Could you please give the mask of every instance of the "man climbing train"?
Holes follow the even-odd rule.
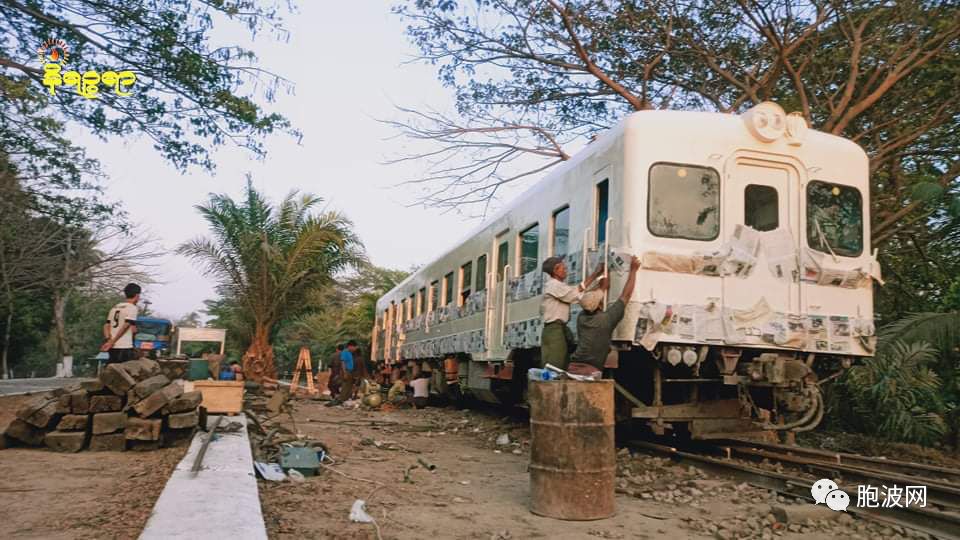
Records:
[[[604,268],[602,263],[584,282],[576,287],[566,284],[567,268],[560,257],[550,257],[543,262],[542,271],[548,275],[543,288],[543,299],[541,309],[543,320],[543,326],[541,340],[541,368],[545,367],[548,363],[565,370],[569,355],[575,346],[573,335],[567,325],[570,317],[570,305],[579,302],[583,293],[603,272]]]

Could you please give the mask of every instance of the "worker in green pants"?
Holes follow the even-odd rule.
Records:
[[[561,257],[550,257],[543,262],[542,271],[548,275],[543,288],[543,299],[541,309],[543,320],[543,326],[541,340],[541,368],[551,364],[562,369],[566,369],[569,355],[575,347],[572,333],[567,325],[570,317],[570,305],[579,301],[583,293],[603,272],[603,263],[583,282],[575,287],[566,283],[567,269]]]

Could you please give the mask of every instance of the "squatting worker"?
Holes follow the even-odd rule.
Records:
[[[136,331],[135,323],[139,313],[137,305],[142,290],[138,284],[130,283],[124,289],[125,301],[117,304],[108,312],[107,319],[103,327],[103,333],[105,340],[99,351],[109,353],[108,364],[128,361],[135,358],[135,351],[133,341],[133,335]]]
[[[431,374],[430,372],[421,371],[415,379],[410,384],[414,391],[413,401],[416,408],[421,409],[425,408],[427,404],[429,396],[429,385]]]
[[[579,301],[583,291],[587,289],[593,281],[603,273],[603,263],[581,284],[573,286],[566,284],[567,270],[561,257],[549,257],[543,262],[542,269],[547,276],[543,289],[543,297],[541,309],[543,320],[541,343],[541,369],[549,363],[561,369],[566,369],[568,355],[575,345],[572,333],[567,326],[570,316],[570,305]]]
[[[583,294],[580,303],[584,311],[577,318],[578,346],[571,358],[571,364],[576,363],[589,364],[598,370],[602,371],[611,346],[612,333],[624,316],[625,308],[633,293],[635,285],[637,272],[640,267],[640,259],[634,256],[631,261],[629,275],[619,299],[608,306],[605,311],[600,311],[605,289],[609,287],[609,282],[605,280],[603,284],[596,289]]]

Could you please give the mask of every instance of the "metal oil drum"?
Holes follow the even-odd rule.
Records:
[[[531,381],[529,395],[531,434],[531,448],[530,479],[531,497],[530,510],[537,515],[566,520],[594,520],[608,518],[615,514],[615,496],[616,462],[614,432],[614,386],[612,380],[588,381],[555,380],[551,381]]]

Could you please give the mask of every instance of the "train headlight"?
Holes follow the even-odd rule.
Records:
[[[681,352],[678,348],[674,347],[670,347],[667,351],[667,361],[673,366],[677,366],[681,362],[682,358]]]
[[[779,139],[786,133],[787,125],[786,114],[780,106],[772,102],[763,102],[750,109],[743,115],[746,126],[752,135],[763,142],[773,142]]]
[[[698,357],[697,353],[692,349],[689,348],[683,351],[682,358],[684,364],[691,367],[696,364]]]

